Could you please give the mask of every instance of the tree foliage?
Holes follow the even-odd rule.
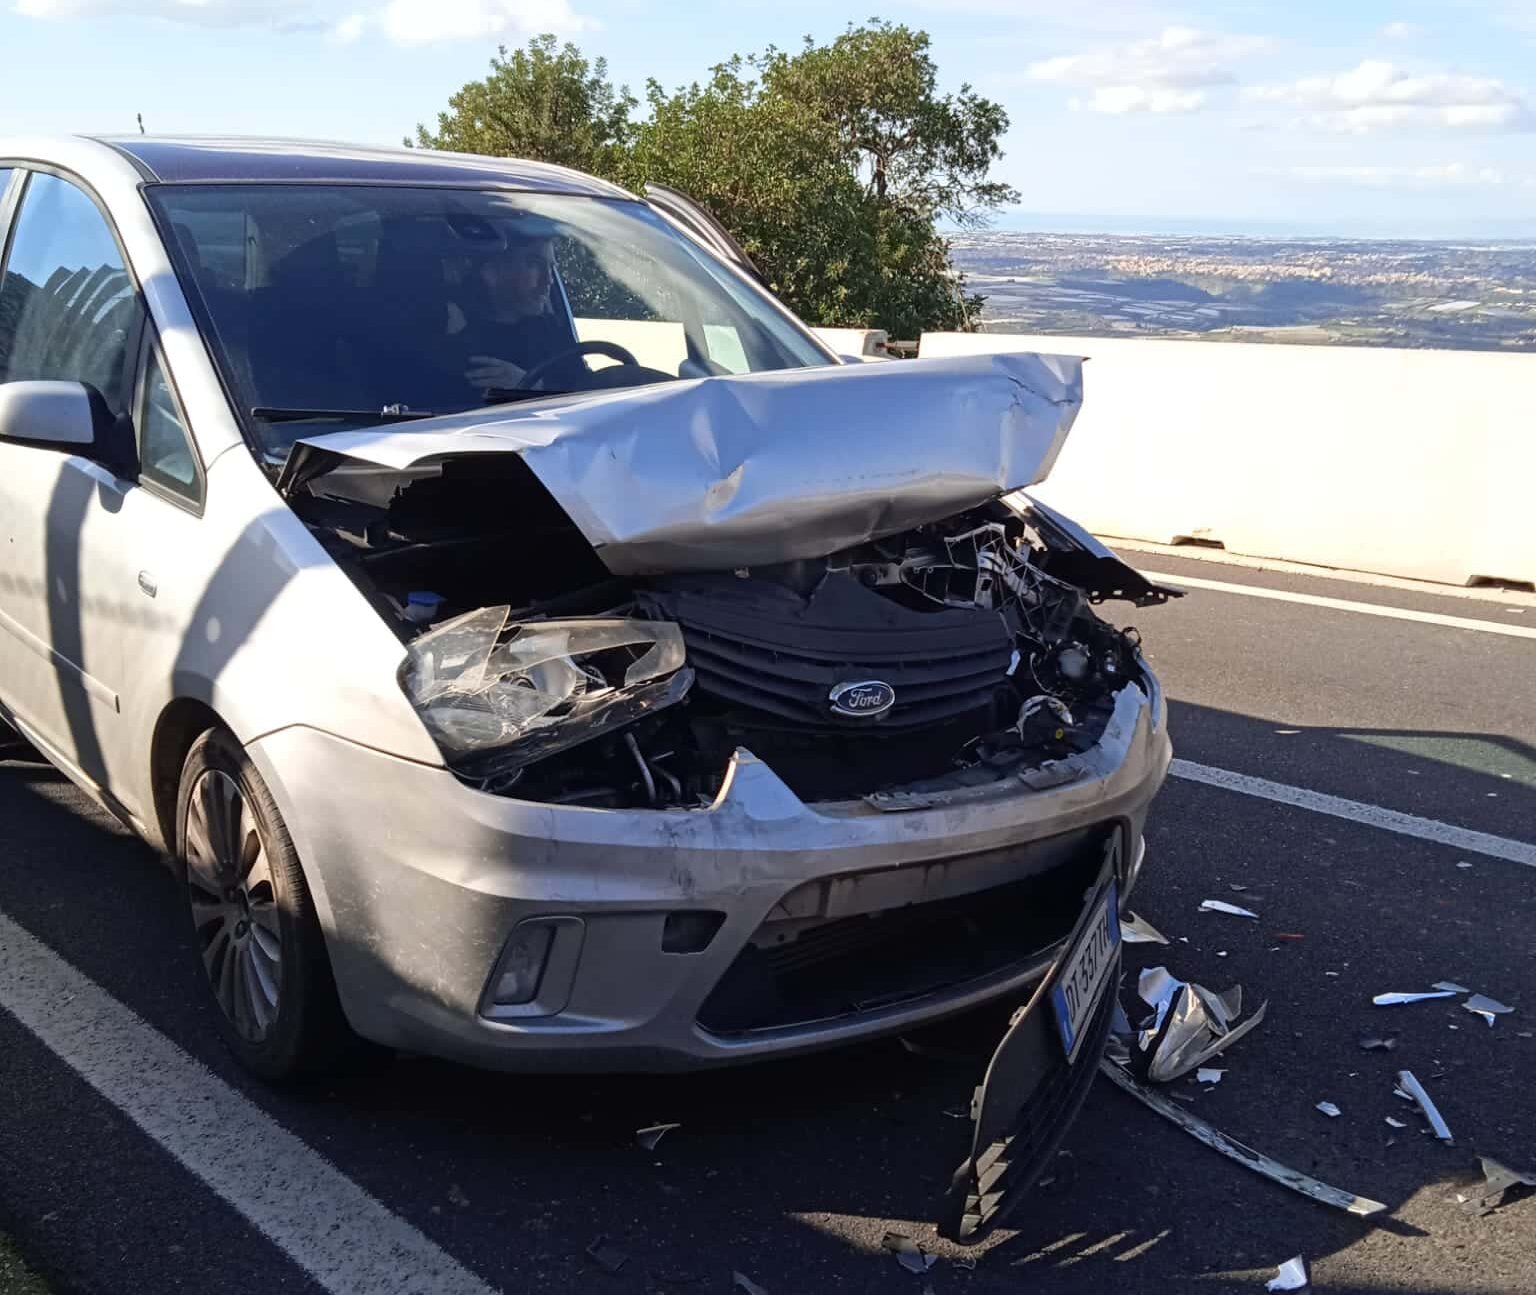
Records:
[[[952,269],[940,221],[973,227],[1017,194],[990,176],[1008,121],[1003,108],[966,87],[941,95],[926,33],[878,20],[853,28],[824,46],[807,39],[801,50],[735,57],[713,68],[709,79],[669,91],[653,80],[647,86],[642,117],[627,90],[612,87],[601,59],[589,64],[576,48],[543,36],[509,57],[503,48],[487,80],[469,84],[453,97],[434,134],[418,127],[417,142],[426,146],[559,161],[613,179],[639,192],[651,180],[680,189],[712,211],[744,246],[780,298],[809,322],[885,328],[895,336],[913,336],[925,329],[971,327],[980,304]]]
[[[571,42],[557,48],[553,34],[532,38],[526,47],[510,53],[500,46],[485,80],[469,82],[449,99],[449,110],[439,114],[435,133],[418,124],[412,144],[424,148],[541,160],[608,176],[620,168],[631,130],[630,114],[637,103],[625,87],[617,89],[610,83],[605,59],[589,62]]]

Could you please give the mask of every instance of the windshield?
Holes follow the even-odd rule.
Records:
[[[260,184],[152,187],[149,196],[237,409],[266,457],[279,461],[297,438],[337,424],[460,411],[506,401],[656,382],[828,364],[829,357],[777,303],[697,247],[641,202],[575,196],[401,187]]]

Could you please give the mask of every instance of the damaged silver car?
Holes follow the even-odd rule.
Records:
[[[768,294],[676,194],[643,199],[552,166],[414,152],[136,138],[0,143],[0,234],[9,233],[0,343],[0,502],[13,542],[0,547],[0,699],[5,717],[74,779],[175,860],[219,1023],[245,1065],[277,1078],[329,1065],[351,1036],[504,1069],[666,1069],[775,1057],[906,1029],[998,999],[1049,996],[1026,1041],[1059,1125],[1080,1100],[1108,1027],[1119,920],[1143,860],[1142,823],[1171,759],[1162,698],[1136,638],[1094,610],[1106,598],[1144,606],[1167,597],[1074,525],[1020,491],[1048,473],[1081,402],[1080,361],[1039,355],[845,365]]]

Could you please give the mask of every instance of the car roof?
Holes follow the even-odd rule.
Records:
[[[308,182],[409,184],[555,192],[597,197],[633,198],[623,189],[573,169],[540,162],[418,149],[351,145],[333,142],[270,138],[121,135],[87,137],[128,159],[145,180],[159,183]]]

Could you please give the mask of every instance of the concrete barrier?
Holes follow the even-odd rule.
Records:
[[[1040,496],[1098,534],[1160,542],[1212,541],[1235,553],[1456,584],[1536,581],[1536,356],[1493,353],[1031,335],[926,333],[921,340],[921,357],[1023,350],[1086,356],[1084,409]]]
[[[829,327],[816,327],[812,329],[824,343],[841,355],[885,358],[884,348],[889,336],[885,330]]]

